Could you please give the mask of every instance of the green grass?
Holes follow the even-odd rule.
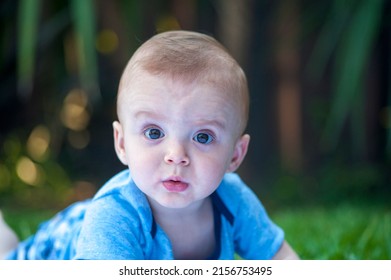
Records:
[[[284,229],[287,240],[300,256],[303,259],[313,259],[317,260],[328,259],[361,259],[366,260],[391,259],[391,208],[383,206],[360,206],[348,204],[329,207],[307,207],[287,209],[278,211],[274,211],[271,215],[274,221]],[[13,211],[4,209],[5,219],[9,224],[17,233],[22,240],[35,232],[39,224],[53,215],[54,211]]]
[[[48,219],[52,217],[56,212],[49,210],[18,210],[2,209],[4,216],[4,218],[7,223],[15,232],[19,238],[21,240],[25,239],[35,233],[38,228],[39,224]]]
[[[285,231],[286,239],[298,253],[302,259],[314,259],[318,260],[327,259],[355,259],[368,260],[391,259],[391,210],[380,206],[363,206],[342,205],[334,207],[320,208],[297,209],[280,211],[272,215],[275,222],[279,224]]]

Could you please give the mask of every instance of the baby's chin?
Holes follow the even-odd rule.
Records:
[[[170,200],[168,201],[157,201],[158,204],[162,207],[167,209],[176,210],[180,210],[185,209],[191,206],[194,203],[191,201],[181,201],[175,200],[177,201]]]
[[[187,197],[180,194],[170,193],[169,197],[157,198],[152,198],[152,200],[149,196],[148,200],[150,201],[151,207],[156,208],[156,207],[160,207],[167,210],[181,210],[193,208],[193,207],[196,208],[200,206],[204,200],[205,199],[198,200]]]

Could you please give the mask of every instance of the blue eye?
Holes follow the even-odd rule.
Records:
[[[213,136],[207,133],[197,133],[197,135],[193,137],[193,140],[201,144],[208,144],[212,142],[214,140]]]
[[[144,131],[144,135],[149,139],[154,140],[160,139],[160,138],[164,137],[164,133],[159,129],[155,128],[149,128]]]

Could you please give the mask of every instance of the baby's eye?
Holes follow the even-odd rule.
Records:
[[[207,144],[211,143],[214,139],[214,137],[208,133],[204,133],[205,132],[201,133],[197,133],[193,138],[193,140],[199,143],[203,144]]]
[[[144,135],[149,139],[154,140],[156,140],[160,138],[164,137],[164,133],[159,129],[157,128],[149,128],[144,131]]]

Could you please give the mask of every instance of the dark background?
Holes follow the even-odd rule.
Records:
[[[77,200],[89,197],[109,178],[123,168],[114,152],[111,123],[116,118],[115,102],[118,83],[122,70],[135,49],[152,35],[165,30],[180,29],[199,31],[213,36],[225,45],[242,66],[248,76],[251,98],[251,111],[248,131],[252,138],[247,158],[239,171],[245,181],[258,193],[265,204],[271,207],[308,204],[333,204],[342,201],[355,201],[368,203],[388,203],[391,197],[391,89],[390,85],[391,3],[385,0],[322,0],[318,1],[300,0],[174,0],[168,1],[40,0],[5,0],[0,3],[0,204],[8,207],[59,208]]]

